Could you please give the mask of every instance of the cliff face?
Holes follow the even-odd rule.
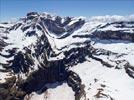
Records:
[[[103,26],[101,26],[97,29],[99,30],[97,30],[93,33],[93,37],[97,37],[103,39],[108,39],[123,40],[132,41],[132,43],[134,39],[134,35],[133,32],[134,34],[133,30],[134,26],[133,27],[134,22],[133,21],[131,22],[116,22],[107,24]]]
[[[30,100],[33,92],[42,94],[49,90],[48,84],[59,83],[67,83],[69,87],[71,87],[74,92],[75,96],[75,100],[79,100],[81,99],[85,100],[97,98],[110,98],[110,100],[115,98],[107,91],[111,91],[104,87],[115,87],[112,85],[109,86],[109,84],[104,82],[106,81],[111,82],[105,77],[107,76],[112,79],[113,77],[109,76],[109,74],[103,75],[101,72],[106,70],[112,73],[114,68],[115,74],[119,74],[115,71],[118,70],[124,74],[121,77],[126,80],[124,75],[128,75],[132,79],[134,75],[134,67],[132,59],[134,58],[133,56],[134,26],[134,22],[129,20],[121,21],[107,21],[87,20],[81,17],[78,18],[74,17],[62,17],[49,14],[46,13],[40,14],[35,12],[28,13],[26,17],[20,19],[16,22],[12,23],[1,23],[0,26],[0,75],[1,73],[0,82],[0,99],[5,100],[21,100],[26,99],[26,96]],[[101,76],[103,81],[98,77]],[[130,84],[133,80],[129,80]],[[112,88],[110,88],[112,93],[113,93]],[[106,94],[101,92],[108,92]],[[122,72],[123,69],[126,72]],[[127,86],[125,83],[124,87]],[[96,83],[99,81],[101,83]],[[90,75],[87,74],[90,73]],[[96,91],[97,92],[91,92]]]

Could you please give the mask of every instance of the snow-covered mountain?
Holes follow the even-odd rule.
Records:
[[[100,16],[87,18],[83,17],[62,17],[54,15],[48,13],[44,13],[30,12],[25,17],[21,18],[14,22],[0,23],[0,100],[133,100],[134,96],[134,60],[133,62],[134,56],[134,15],[126,16]]]

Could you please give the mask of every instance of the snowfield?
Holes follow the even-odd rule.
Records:
[[[72,70],[79,74],[82,79],[82,82],[85,86],[86,96],[87,100],[88,100],[88,98],[92,100],[133,100],[134,86],[133,87],[134,81],[134,80],[127,75],[123,69],[122,70],[118,70],[113,68],[107,68],[100,63],[91,59],[90,58],[88,63],[88,61],[81,64],[79,64],[72,68],[70,69]],[[97,98],[97,93],[100,93],[101,98]]]
[[[113,58],[116,59],[121,60],[125,60],[129,62],[130,64],[134,66],[134,60],[133,62],[134,54],[134,43],[128,41],[124,41],[118,40],[117,41],[113,40],[95,40],[94,48],[95,47],[96,48],[100,48],[114,52],[119,54],[123,54],[125,55],[119,58]]]
[[[65,100],[74,100],[75,99],[74,94],[74,93],[70,87],[67,87],[69,86],[65,83],[64,83],[59,86],[56,84],[60,84],[59,83],[56,83],[52,84],[48,84],[48,87],[51,89],[49,89],[45,92],[41,94],[33,93],[31,95],[29,100],[62,100],[60,99]],[[26,98],[28,97],[26,97],[25,100],[28,100]]]

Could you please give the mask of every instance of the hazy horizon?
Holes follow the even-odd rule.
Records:
[[[132,0],[59,0],[55,1],[49,0],[39,0],[41,1],[35,0],[22,0],[24,1],[16,0],[0,0],[0,19],[1,21],[5,21],[10,20],[14,18],[19,18],[24,16],[29,12],[46,12],[54,14],[61,16],[83,16],[87,17],[94,16],[114,15],[118,15],[125,16],[134,14],[134,6],[133,8],[134,1]]]

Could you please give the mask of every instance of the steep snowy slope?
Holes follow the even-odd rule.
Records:
[[[134,86],[134,61],[133,63],[134,55],[134,16],[104,16],[92,17],[88,19],[83,17],[62,17],[46,13],[40,14],[36,12],[29,12],[26,17],[21,18],[17,21],[13,23],[1,23],[0,26],[0,99],[5,100],[44,100],[108,100],[133,100]]]

